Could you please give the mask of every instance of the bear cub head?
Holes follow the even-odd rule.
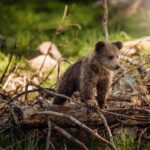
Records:
[[[100,41],[96,43],[94,53],[95,51],[95,58],[96,56],[95,60],[101,65],[109,69],[114,71],[115,70],[119,69],[120,68],[119,61],[119,52],[123,45],[122,43],[118,41],[116,42],[110,43],[106,43],[102,41]]]

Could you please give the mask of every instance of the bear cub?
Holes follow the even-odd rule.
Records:
[[[120,66],[118,63],[119,50],[122,48],[122,43],[120,42],[107,43],[102,41],[98,41],[100,42],[97,42],[93,51],[88,55],[78,60],[76,63],[72,64],[62,76],[58,84],[57,89],[57,93],[62,94],[69,96],[71,96],[75,91],[79,91],[81,99],[81,101],[88,105],[90,107],[95,107],[100,106],[98,107],[103,108],[105,107],[105,103],[107,99],[112,81],[112,71],[116,70],[120,68]],[[54,99],[53,104],[62,105],[65,103],[66,99],[55,96]]]

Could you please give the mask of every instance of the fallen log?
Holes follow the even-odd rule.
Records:
[[[92,110],[82,104],[78,103],[70,104],[67,106],[59,106],[50,104],[48,100],[42,99],[42,106],[38,103],[31,106],[20,106],[14,101],[8,104],[2,109],[0,111],[4,112],[1,116],[0,121],[0,133],[10,128],[21,129],[26,130],[30,129],[39,128],[48,128],[48,120],[50,120],[53,125],[52,130],[57,129],[67,138],[71,138],[73,142],[79,145],[82,149],[86,149],[85,145],[77,139],[73,137],[70,133],[65,131],[63,128],[82,128],[83,130],[91,135],[100,142],[102,142],[109,146],[113,149],[116,149],[113,143],[112,136],[109,132],[110,138],[109,136],[110,141],[102,137],[96,132],[91,129],[97,128],[101,129],[101,127],[106,127],[107,131],[112,131],[108,128],[114,127],[117,123],[117,128],[122,126],[133,127],[133,126],[146,127],[150,125],[150,106],[144,107],[115,108],[108,109],[104,110],[99,108],[98,111]],[[109,99],[108,104],[112,101]],[[2,110],[5,109],[5,112]]]
[[[31,129],[38,128],[48,128],[48,121],[52,122],[53,126],[52,130],[54,127],[58,126],[58,130],[67,138],[73,138],[74,143],[78,144],[83,149],[85,149],[84,143],[81,142],[77,139],[73,137],[70,133],[62,128],[81,128],[92,136],[100,142],[102,142],[107,145],[112,149],[117,150],[113,141],[113,136],[111,132],[110,128],[117,124],[117,127],[122,126],[126,126],[131,127],[133,126],[146,127],[150,125],[150,106],[133,107],[132,104],[131,97],[126,97],[124,102],[124,99],[122,97],[118,98],[114,97],[109,98],[107,104],[111,106],[110,109],[102,109],[98,108],[95,110],[90,109],[84,104],[79,101],[75,98],[66,96],[65,95],[56,93],[55,90],[46,89],[40,86],[33,83],[28,83],[36,88],[36,89],[23,92],[16,95],[12,98],[8,98],[5,102],[3,99],[2,104],[3,104],[0,110],[0,133],[10,128],[20,129],[24,129],[28,130],[30,127]],[[53,105],[50,101],[39,95],[34,99],[34,103],[29,105],[27,102],[26,105],[20,105],[18,102],[18,98],[22,95],[26,95],[27,100],[28,98],[27,94],[36,91],[42,91],[52,96],[56,96],[63,97],[72,102],[74,104],[69,103],[65,106],[61,106]],[[92,129],[96,128],[101,129],[101,127],[106,129],[109,135],[109,140],[106,139]],[[113,101],[116,103],[131,103],[125,108],[120,108],[115,105],[111,104],[112,100],[117,100],[118,102]],[[47,134],[47,139],[49,139],[50,132],[50,128],[48,136]],[[47,141],[47,147],[49,147],[49,143]]]
[[[124,42],[123,44],[123,48],[121,49],[121,53],[126,56],[130,56],[138,54],[143,50],[149,50],[150,46],[150,37],[148,36],[144,37],[143,37],[133,40]]]
[[[127,120],[132,122],[133,120],[137,122],[140,121],[138,122],[142,121],[149,124],[150,122],[150,118],[149,120],[150,114],[149,107],[143,109],[137,108],[129,108],[111,109],[103,111],[109,125],[110,125],[117,122],[118,118],[120,118],[124,120]],[[76,105],[77,104],[74,104],[66,107],[58,106],[50,106],[49,109],[50,111],[57,112],[69,115],[77,119],[85,124],[89,126],[93,126],[102,125],[103,123],[102,119],[100,117],[96,112],[92,112],[88,110],[88,108]],[[38,111],[32,108],[30,108],[23,111],[23,124],[28,125],[34,125],[35,121],[37,123],[39,119],[39,121],[41,124],[40,120],[43,121],[43,125],[45,123],[45,119],[42,114],[43,113],[47,111],[39,111]],[[74,124],[66,119],[59,117],[55,117],[57,116],[50,115],[51,120],[61,126],[74,126]],[[41,112],[41,115],[36,115],[40,112]],[[128,123],[131,124],[132,126],[132,123]]]
[[[46,112],[50,111],[57,112],[72,116],[73,117],[77,119],[81,122],[87,125],[92,127],[97,126],[102,126],[103,122],[98,113],[91,111],[86,107],[80,106],[77,104],[72,104],[69,106],[59,106],[51,105],[49,106],[49,110],[37,109],[36,110],[36,106],[34,107],[13,107],[14,113],[15,114],[11,115],[12,113],[8,107],[7,110],[4,115],[1,116],[1,120],[4,120],[0,122],[0,129],[5,129],[5,127],[13,125],[12,124],[12,120],[16,120],[18,119],[18,123],[14,123],[21,126],[31,126],[35,127],[42,126],[47,126],[47,122],[46,118],[48,118],[43,114]],[[132,122],[138,122],[142,125],[146,124],[144,125],[150,124],[150,108],[148,105],[147,107],[141,108],[122,108],[114,109],[102,110],[102,112],[107,120],[108,124],[111,125],[115,124],[115,123],[119,122],[118,119],[124,120],[129,122],[129,124],[127,124],[132,126]],[[58,125],[62,127],[76,126],[75,125],[75,124],[66,119],[52,115],[49,115],[50,119]],[[42,114],[37,114],[40,112]],[[140,122],[143,121],[143,123]],[[14,118],[15,115],[15,119]]]

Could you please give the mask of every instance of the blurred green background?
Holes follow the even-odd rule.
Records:
[[[36,48],[40,43],[47,40],[54,41],[61,51],[65,57],[77,57],[82,55],[86,53],[92,49],[96,41],[103,39],[101,28],[101,24],[102,14],[103,10],[102,7],[93,7],[95,1],[89,0],[78,1],[56,0],[0,0],[0,34],[8,38],[12,38],[17,39],[18,50],[16,54],[28,57]],[[109,28],[110,38],[112,41],[119,40],[124,41],[128,40],[142,36],[146,36],[150,34],[150,28],[149,30],[150,22],[150,15],[149,11],[142,10],[131,16],[126,16],[125,9],[120,10],[119,6],[109,6]],[[64,11],[65,5],[68,5],[68,13],[65,19],[61,22]],[[54,38],[55,33],[56,29],[61,24],[62,31]],[[0,50],[6,54],[10,52],[10,47]],[[27,46],[32,39],[36,39],[31,42],[29,47]],[[10,40],[8,44],[10,46],[12,41]]]

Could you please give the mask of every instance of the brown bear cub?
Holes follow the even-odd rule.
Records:
[[[75,91],[79,91],[81,98],[82,102],[86,103],[89,107],[95,107],[99,106],[100,108],[104,108],[107,97],[108,97],[110,86],[112,82],[112,71],[115,70],[119,69],[120,65],[119,67],[118,61],[119,51],[122,47],[122,43],[120,42],[106,43],[101,41],[96,43],[95,48],[90,54],[82,58],[68,68],[61,78],[57,88],[57,93],[62,94],[69,96],[71,96]],[[54,99],[53,104],[62,105],[65,103],[66,99],[62,98],[56,96]],[[97,96],[95,96],[95,93],[97,93]]]

